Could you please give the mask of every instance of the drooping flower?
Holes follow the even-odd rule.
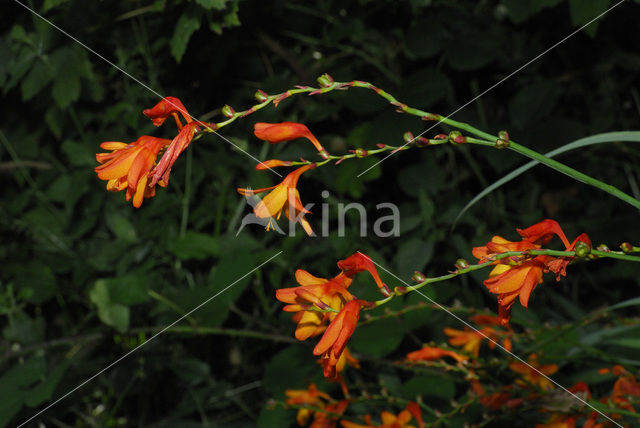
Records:
[[[151,173],[152,178],[151,183],[153,185],[161,180],[168,185],[170,172],[173,165],[176,161],[181,153],[189,146],[197,132],[201,126],[201,124],[197,122],[191,122],[182,127],[182,128],[178,134],[172,141],[155,168]]]
[[[275,227],[275,220],[279,219],[283,211],[290,222],[294,222],[299,221],[308,235],[313,233],[310,225],[303,215],[309,213],[302,204],[297,188],[297,183],[301,175],[310,169],[315,168],[315,164],[312,163],[299,168],[287,175],[281,183],[275,186],[259,189],[250,189],[238,188],[237,191],[244,196],[249,196],[271,190],[254,208],[254,213],[257,217],[268,220],[266,230]]]
[[[424,346],[422,349],[408,353],[406,356],[407,360],[414,362],[421,361],[433,361],[441,359],[445,357],[449,357],[454,359],[459,363],[466,361],[468,357],[459,354],[453,351],[440,348],[436,347]]]
[[[300,286],[280,289],[276,290],[276,299],[289,304],[282,309],[287,312],[296,312],[294,319],[298,324],[296,329],[295,336],[299,341],[321,334],[326,328],[325,323],[336,317],[337,312],[323,312],[311,309],[311,305],[321,309],[332,309],[339,312],[346,303],[355,297],[346,290],[352,282],[351,278],[341,273],[330,280],[313,276],[305,270],[298,269],[295,274],[296,279]]]
[[[153,121],[154,126],[159,126],[163,124],[166,119],[170,116],[174,118],[179,129],[183,126],[177,113],[181,114],[187,123],[191,123],[192,119],[186,108],[184,106],[182,102],[176,97],[169,96],[164,98],[153,107],[150,109],[143,110],[143,114]]]
[[[360,252],[357,252],[345,259],[341,260],[337,263],[338,267],[347,275],[352,277],[361,272],[366,271],[370,273],[378,287],[380,289],[388,296],[390,292],[389,287],[383,283],[372,260],[366,255]]]
[[[148,176],[154,166],[159,152],[170,144],[171,140],[158,138],[151,136],[141,136],[136,141],[129,144],[118,142],[104,142],[99,146],[106,150],[111,150],[111,153],[96,153],[96,160],[102,164],[94,169],[100,179],[107,180],[107,191],[120,191],[126,189],[126,201],[133,199],[133,206],[139,209],[144,198],[152,197],[155,193],[155,183],[149,183]],[[165,186],[166,182],[159,182],[160,186]]]
[[[269,123],[258,122],[254,126],[254,132],[255,136],[272,144],[301,138],[305,138],[313,143],[320,155],[326,158],[328,154],[318,140],[304,124],[293,122]]]
[[[559,257],[547,262],[546,266],[548,270],[556,274],[556,280],[559,281],[561,276],[566,276],[566,268],[570,262],[574,260],[576,257],[562,256],[564,257]],[[566,251],[575,251],[578,243],[585,243],[589,250],[590,250],[592,246],[590,239],[586,233],[583,233],[577,237],[566,249]]]
[[[324,366],[324,375],[328,378],[333,378],[336,374],[336,366],[341,355],[348,341],[355,330],[359,317],[360,310],[365,302],[361,300],[351,300],[345,304],[336,317],[331,322],[325,331],[322,337],[313,350],[313,354],[329,361]]]
[[[542,365],[538,363],[538,358],[536,354],[531,354],[528,359],[527,364],[519,361],[514,361],[509,364],[509,368],[513,371],[521,375],[522,379],[515,382],[524,386],[528,384],[536,386],[543,390],[548,390],[553,388],[553,384],[547,377],[557,372],[558,366],[555,364]]]

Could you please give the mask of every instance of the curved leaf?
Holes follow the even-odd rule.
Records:
[[[572,142],[546,153],[545,156],[550,157],[570,151],[579,148],[597,144],[622,141],[640,142],[640,131],[620,131],[593,135]],[[456,217],[452,225],[452,231],[457,223],[457,222],[464,213],[477,202],[496,189],[507,183],[538,164],[540,163],[534,160],[512,171],[484,189],[469,202],[465,206]]]

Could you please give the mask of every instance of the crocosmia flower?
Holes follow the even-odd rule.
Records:
[[[259,189],[250,189],[238,188],[237,191],[244,196],[249,196],[271,190],[254,208],[254,212],[257,217],[268,220],[266,230],[274,227],[275,220],[280,218],[283,211],[288,219],[292,222],[299,221],[309,236],[313,233],[310,225],[303,215],[310,212],[303,207],[299,193],[296,187],[299,179],[302,174],[310,169],[315,168],[315,164],[313,163],[299,168],[287,175],[281,183],[275,186]]]
[[[336,372],[335,368],[342,353],[348,341],[355,330],[359,317],[360,311],[364,302],[360,300],[352,300],[347,302],[325,331],[322,337],[313,350],[313,354],[328,360],[325,366],[324,375],[329,378],[335,377]]]
[[[558,277],[565,274],[566,265],[572,261],[574,257],[564,257],[560,258],[544,255],[532,256],[534,255],[523,255],[500,259],[495,262],[496,266],[490,273],[488,279],[484,281],[484,285],[493,293],[498,294],[499,312],[499,317],[501,325],[507,325],[510,319],[511,307],[518,298],[523,307],[527,307],[530,296],[535,287],[542,282],[543,273],[552,270]],[[590,242],[585,234],[581,235],[573,244],[569,243],[564,233],[556,221],[547,219],[525,229],[516,229],[523,239],[518,242],[513,242],[499,236],[495,236],[484,246],[473,248],[473,255],[482,262],[491,261],[494,255],[509,252],[520,252],[539,249],[555,236],[559,236],[567,251],[573,251],[577,242]]]
[[[518,361],[511,362],[508,367],[513,371],[521,375],[522,380],[516,381],[521,385],[533,385],[545,390],[553,389],[553,384],[547,377],[557,372],[558,368],[557,364],[539,365],[537,354],[531,354],[528,359],[528,365]]]
[[[435,347],[425,346],[422,349],[408,353],[406,356],[407,360],[414,362],[421,361],[433,361],[442,359],[445,357],[449,357],[454,359],[459,363],[464,361],[468,359],[468,357],[459,354],[453,351]]]
[[[306,390],[285,390],[286,399],[285,403],[290,405],[303,406],[307,405],[322,409],[326,406],[327,401],[331,400],[329,395],[317,389],[315,384],[312,382]],[[302,407],[298,411],[296,418],[296,420],[300,426],[305,426],[313,412],[311,409]]]
[[[259,122],[254,125],[254,133],[256,137],[273,144],[281,142],[288,141],[300,138],[304,138],[310,141],[321,155],[326,158],[328,154],[318,140],[304,124],[292,122],[268,123]]]
[[[155,193],[155,183],[151,184],[148,179],[150,172],[154,166],[159,152],[169,145],[171,141],[167,139],[158,138],[151,136],[142,136],[130,144],[119,142],[104,142],[99,146],[106,150],[111,150],[111,153],[96,153],[96,160],[102,164],[94,169],[101,180],[107,180],[107,190],[112,191],[126,190],[126,201],[133,199],[133,206],[139,209],[144,198],[152,197]],[[161,181],[157,184],[164,186],[167,184]]]
[[[388,286],[383,283],[371,258],[361,252],[357,252],[347,258],[338,262],[338,266],[347,276],[353,276],[358,273],[365,271],[370,273],[377,285],[379,289],[383,290],[387,296],[390,292]]]
[[[182,124],[179,118],[178,113],[182,115],[186,122],[191,123],[192,119],[184,105],[178,98],[169,96],[169,97],[164,98],[152,108],[143,110],[143,114],[153,121],[154,126],[161,126],[168,117],[173,117],[178,125],[178,128],[182,128]]]
[[[342,428],[415,428],[415,425],[409,424],[414,418],[417,423],[419,428],[423,428],[424,424],[419,406],[416,402],[410,402],[405,409],[396,415],[388,411],[383,411],[380,416],[381,424],[374,424],[372,421],[371,415],[367,414],[364,418],[366,425],[358,424],[345,420],[341,421]]]

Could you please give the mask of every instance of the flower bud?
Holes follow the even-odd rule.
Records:
[[[376,145],[377,147],[382,149],[386,148],[386,144],[378,143]]]
[[[449,137],[445,134],[439,134],[435,135],[433,139],[439,140],[443,140],[448,138]]]
[[[498,134],[498,138],[507,142],[509,142],[509,135],[507,131],[504,130],[500,130]]]
[[[414,137],[413,133],[412,133],[408,131],[403,134],[403,138],[405,142],[406,143],[408,144],[414,141],[415,138]]]
[[[457,260],[455,264],[456,268],[461,269],[466,269],[470,267],[469,262],[464,259],[461,258]]]
[[[223,109],[221,111],[224,116],[228,118],[230,118],[234,117],[235,113],[235,111],[231,106],[227,105],[221,108]]]
[[[383,284],[383,287],[379,289],[382,294],[386,297],[388,297],[391,295],[391,291],[389,287],[385,284]]]
[[[633,252],[633,247],[631,243],[627,242],[623,242],[620,246],[621,250],[625,253],[630,253],[632,250]]]
[[[461,144],[466,142],[466,137],[463,136],[460,131],[455,130],[450,132],[448,136],[449,142],[457,144]]]
[[[268,94],[262,90],[261,91],[260,89],[255,92],[254,97],[257,101],[261,102],[261,103],[266,101],[268,98]]]
[[[605,252],[610,252],[610,251],[609,247],[605,244],[601,244],[596,248],[598,251]]]
[[[575,246],[575,252],[577,257],[583,258],[587,256],[590,252],[591,250],[590,246],[586,243],[582,241],[578,241]]]
[[[322,150],[318,151],[319,155],[324,159],[329,159],[329,153],[323,148]]]
[[[333,78],[328,74],[326,73],[321,75],[321,76],[317,78],[317,81],[320,86],[324,88],[329,87],[334,83],[334,82]]]
[[[417,283],[421,283],[427,280],[424,274],[418,271],[414,271],[414,273],[412,277],[412,280]]]
[[[368,156],[368,151],[364,149],[360,148],[353,150],[353,153],[355,153],[356,157],[361,158]]]
[[[509,147],[509,143],[510,144],[508,140],[505,140],[500,138],[496,140],[494,147],[495,147],[498,149],[503,149]]]
[[[408,289],[404,286],[396,286],[394,289],[394,294],[398,296],[405,294],[406,294],[407,290]]]

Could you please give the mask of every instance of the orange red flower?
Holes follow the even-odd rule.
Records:
[[[548,390],[553,388],[553,383],[545,376],[549,376],[557,372],[558,368],[557,364],[539,365],[537,354],[531,354],[528,359],[528,364],[518,361],[511,362],[508,367],[513,371],[521,375],[522,380],[518,380],[515,382],[526,387],[527,384],[536,386],[541,389]]]
[[[155,196],[155,184],[150,184],[148,180],[149,174],[155,164],[159,152],[170,144],[170,140],[147,136],[141,136],[136,141],[129,144],[118,142],[104,142],[99,146],[106,150],[111,150],[111,153],[96,153],[96,159],[101,165],[94,169],[101,180],[107,180],[107,190],[114,191],[126,190],[126,201],[133,199],[133,207],[140,208],[144,198]],[[159,182],[160,186],[166,186],[165,182]]]
[[[272,144],[301,138],[305,138],[311,142],[323,158],[327,158],[328,154],[318,140],[304,124],[293,122],[269,123],[258,122],[254,126],[254,132],[255,136]]]
[[[325,331],[322,337],[313,350],[313,354],[327,360],[326,364],[323,364],[325,377],[332,378],[336,376],[336,366],[341,355],[348,341],[355,330],[359,317],[360,310],[365,302],[361,300],[351,300],[345,304],[336,317],[331,322]]]
[[[558,280],[560,275],[564,275],[567,266],[575,257],[563,257],[559,259],[548,255],[541,255],[535,256],[524,254],[494,261],[495,266],[484,283],[491,293],[498,294],[499,312],[499,317],[501,325],[508,325],[512,306],[518,298],[523,307],[527,307],[530,296],[536,286],[542,282],[543,273],[550,270],[555,271]],[[547,219],[525,229],[516,229],[523,239],[518,242],[509,241],[499,236],[494,236],[489,243],[483,246],[473,248],[473,255],[482,262],[492,261],[495,255],[508,252],[523,252],[540,249],[542,245],[546,244],[555,236],[559,237],[569,252],[574,250],[577,242],[588,242],[587,234],[583,234],[571,245],[558,223],[553,220]]]
[[[275,186],[259,189],[250,189],[238,188],[237,191],[244,196],[249,196],[271,190],[254,208],[254,213],[257,217],[269,220],[266,229],[268,230],[275,226],[275,220],[279,219],[283,211],[290,222],[300,222],[307,234],[312,235],[313,231],[308,221],[304,218],[304,214],[311,213],[302,206],[299,193],[296,187],[299,179],[302,174],[310,169],[315,168],[315,164],[313,163],[299,168],[287,175],[281,183]]]
[[[327,402],[331,399],[329,395],[317,389],[315,384],[312,382],[306,390],[285,390],[286,399],[285,403],[290,405],[305,406],[305,405],[323,409],[325,408]],[[300,426],[305,426],[314,410],[307,408],[300,408],[297,413],[296,420]]]
[[[347,258],[338,262],[338,267],[349,276],[353,276],[358,273],[365,271],[370,273],[379,289],[384,292],[385,295],[389,295],[390,291],[387,285],[383,283],[372,260],[366,255],[360,252],[357,252]]]
[[[104,180],[108,180],[107,189],[111,191],[118,191],[127,189],[126,197],[127,201],[133,199],[133,204],[136,208],[140,207],[143,199],[154,196],[156,183],[164,187],[168,184],[171,168],[179,156],[189,145],[200,128],[208,125],[193,120],[180,100],[174,97],[165,97],[151,109],[147,109],[142,112],[152,120],[155,126],[161,126],[167,118],[173,117],[179,129],[178,135],[171,140],[164,139],[148,136],[142,136],[136,142],[129,144],[114,142],[107,142],[100,144],[103,149],[112,150],[112,153],[98,153],[96,158],[102,165],[95,168],[99,178]],[[162,150],[166,150],[159,161],[156,165],[157,157]],[[182,124],[179,114],[186,120],[186,126]]]
[[[366,425],[358,424],[344,420],[340,421],[343,428],[415,428],[414,425],[409,424],[414,418],[417,423],[419,428],[423,428],[424,424],[419,406],[414,402],[410,402],[405,409],[396,415],[388,411],[381,412],[381,424],[374,424],[370,415],[366,415],[365,418]]]
[[[406,356],[407,360],[414,362],[421,361],[432,361],[441,359],[445,357],[449,357],[454,359],[459,363],[467,360],[468,357],[459,354],[453,351],[440,348],[436,347],[424,346],[422,349],[408,353]]]

